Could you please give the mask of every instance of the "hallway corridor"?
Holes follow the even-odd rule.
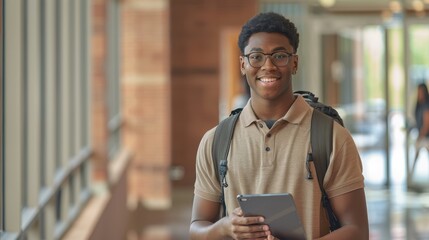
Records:
[[[415,0],[352,1],[337,0],[335,6],[325,7],[318,1],[220,0],[0,0],[1,39],[0,84],[0,240],[42,239],[81,240],[188,240],[195,174],[195,155],[202,136],[232,110],[237,98],[248,91],[238,65],[241,54],[237,42],[241,27],[252,16],[260,12],[273,11],[284,15],[296,23],[301,41],[299,50],[293,54],[299,56],[299,70],[294,76],[294,90],[311,90],[324,102],[339,110],[359,146],[366,151],[361,153],[365,179],[371,240],[429,240],[429,190],[406,192],[407,164],[404,130],[412,125],[408,123],[415,87],[421,82],[429,82],[429,0],[424,1],[424,8],[417,12],[404,2],[423,2]],[[429,188],[429,154],[423,154],[414,171],[415,181]],[[173,179],[170,170],[177,167],[184,175]],[[389,133],[392,141],[390,155],[384,147]],[[171,201],[172,205],[168,210],[149,210],[146,206],[167,207]],[[387,178],[392,181],[390,189],[382,189]],[[141,203],[131,210],[127,202]],[[391,9],[391,3],[396,3],[401,9]]]

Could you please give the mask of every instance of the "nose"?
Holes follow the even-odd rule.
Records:
[[[272,59],[271,56],[266,56],[265,62],[264,63],[261,68],[266,69],[275,68],[278,67],[274,64]]]

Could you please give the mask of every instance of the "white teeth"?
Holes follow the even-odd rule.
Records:
[[[273,82],[276,81],[276,78],[262,78],[259,80],[265,83]]]

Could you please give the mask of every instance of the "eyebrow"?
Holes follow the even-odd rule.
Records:
[[[277,47],[273,49],[272,52],[279,51],[281,50],[284,51],[288,52],[286,48],[284,47]],[[250,49],[250,52],[264,52],[263,49],[259,48],[254,48]]]

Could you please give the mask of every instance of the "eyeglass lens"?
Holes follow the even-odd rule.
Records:
[[[248,57],[250,65],[254,67],[262,67],[265,63],[268,57],[269,57],[273,64],[279,67],[288,65],[287,64],[289,59],[289,55],[287,53],[283,52],[275,52],[271,54],[266,54],[258,52],[254,52],[249,54]]]

